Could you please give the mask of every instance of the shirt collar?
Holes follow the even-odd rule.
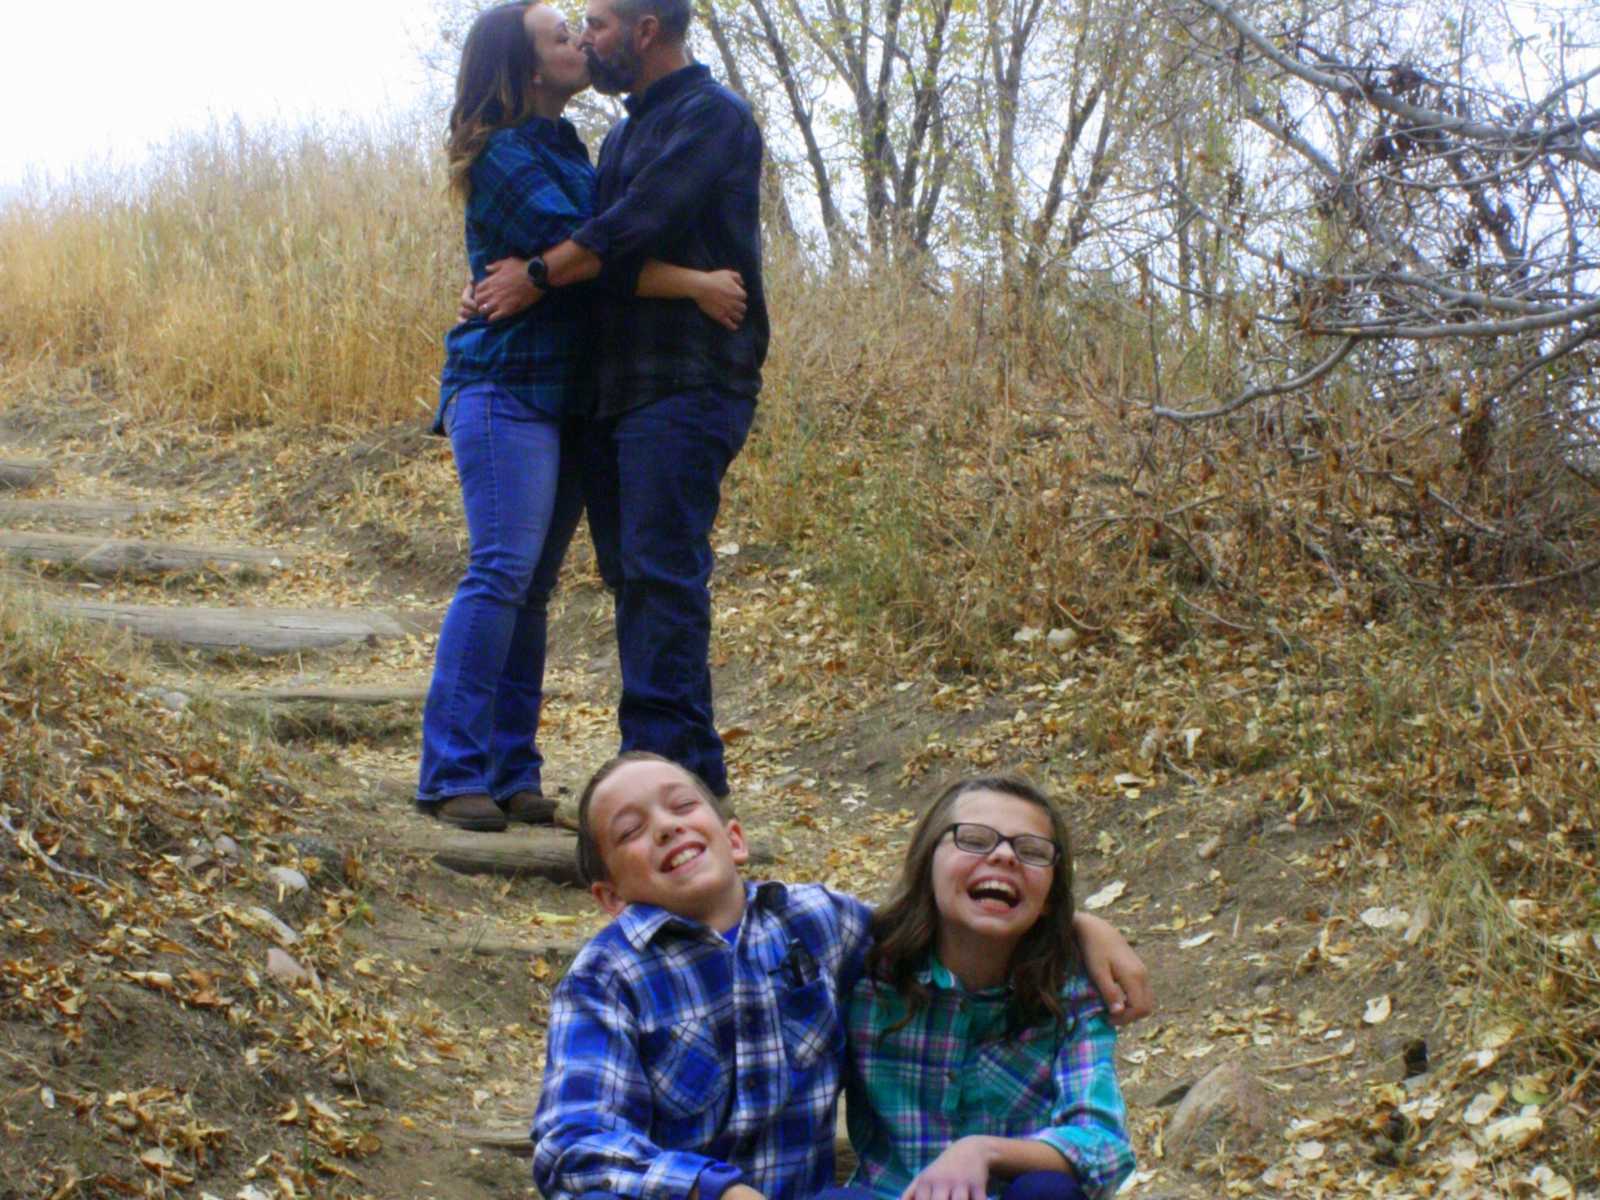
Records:
[[[616,922],[621,932],[635,951],[642,952],[658,934],[668,929],[723,941],[722,933],[694,920],[677,915],[657,906],[646,904],[629,904],[617,918]],[[787,894],[783,884],[771,881],[760,882],[745,881],[746,908],[744,920],[748,923],[750,914],[755,909],[768,909],[781,905]]]
[[[534,114],[523,121],[520,127],[524,132],[526,137],[533,142],[556,146],[575,144],[582,144],[575,128],[566,118],[550,118]]]
[[[936,950],[930,949],[925,964],[916,975],[920,982],[936,991],[946,991],[981,998],[999,998],[1009,995],[1011,988],[1009,983],[969,993],[960,980],[939,960]]]
[[[657,80],[642,92],[624,97],[624,104],[630,116],[636,118],[645,112],[710,79],[709,68],[703,64],[692,63]]]

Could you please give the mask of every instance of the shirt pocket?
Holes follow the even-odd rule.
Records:
[[[838,1065],[843,1056],[845,1035],[836,1000],[826,978],[819,975],[804,982],[780,989],[779,1013],[784,1045],[791,1067],[798,1071],[809,1071],[823,1064]]]
[[[1035,1029],[1023,1030],[1017,1035],[980,1044],[973,1056],[971,1079],[978,1110],[989,1117],[995,1129],[1004,1129],[1011,1133],[1031,1131],[1043,1125],[1054,1107],[1056,1088],[1054,1073],[1056,1035],[1053,1030]]]
[[[707,1030],[705,1020],[690,1019],[642,1032],[640,1039],[641,1060],[651,1088],[657,1112],[673,1122],[694,1122],[698,1119],[716,1119],[726,1106],[731,1074],[728,1062]]]

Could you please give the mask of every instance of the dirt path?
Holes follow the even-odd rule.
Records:
[[[1415,1074],[1424,1042],[1437,1060],[1447,1043],[1441,983],[1413,950],[1420,914],[1384,915],[1385,897],[1341,890],[1355,845],[1349,831],[1285,820],[1283,797],[1183,785],[1180,763],[1157,788],[1098,759],[1057,717],[1071,677],[1021,668],[1001,684],[856,667],[871,657],[841,629],[804,564],[752,541],[735,507],[718,538],[716,689],[743,823],[775,856],[773,875],[825,881],[874,898],[893,872],[913,810],[946,777],[978,767],[1021,766],[1071,798],[1079,895],[1135,938],[1157,979],[1162,1011],[1123,1036],[1119,1050],[1142,1162],[1137,1195],[1217,1196],[1228,1183],[1278,1194],[1374,1194],[1402,1183],[1395,1162],[1447,1181],[1449,1137],[1409,1150],[1381,1116],[1428,1091],[1417,1084],[1385,1108],[1371,1090]],[[561,964],[600,919],[577,889],[504,866],[468,875],[434,861],[444,833],[410,809],[417,720],[436,624],[462,556],[447,452],[408,435],[329,445],[247,436],[170,443],[90,408],[13,422],[15,455],[47,458],[54,470],[6,496],[0,520],[16,545],[56,549],[29,554],[29,587],[52,604],[107,614],[164,611],[177,622],[142,622],[171,704],[225,706],[247,727],[338,765],[299,829],[309,856],[360,855],[369,922],[346,927],[343,954],[354,970],[385,977],[396,1008],[435,1016],[440,1037],[409,1047],[399,1081],[360,1094],[378,1112],[383,1148],[355,1166],[359,1189],[382,1197],[520,1195],[527,1187],[520,1142],[542,1060],[544,1006]],[[545,729],[548,793],[569,795],[612,748],[616,667],[607,604],[579,550],[555,609]],[[1183,1087],[1229,1061],[1262,1081],[1263,1118],[1301,1123],[1251,1148],[1242,1122],[1223,1123],[1186,1164],[1162,1153],[1163,1128]],[[197,636],[244,610],[278,612],[279,640],[246,651]],[[285,612],[333,612],[368,624],[312,642]],[[129,550],[130,542],[250,550],[231,564]],[[501,848],[564,836],[548,831],[483,835]]]

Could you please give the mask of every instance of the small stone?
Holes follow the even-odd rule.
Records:
[[[1222,846],[1222,839],[1220,835],[1213,835],[1202,843],[1197,849],[1197,857],[1203,861],[1210,861],[1218,855]]]
[[[1169,1121],[1163,1140],[1168,1150],[1183,1155],[1209,1155],[1225,1143],[1231,1148],[1238,1148],[1267,1134],[1277,1122],[1284,1105],[1269,1093],[1265,1086],[1236,1063],[1229,1060],[1217,1066],[1191,1088]]]
[[[243,855],[240,846],[234,839],[227,835],[220,835],[213,843],[213,851],[218,858],[234,863],[241,862]]]
[[[280,866],[275,866],[268,869],[267,874],[269,880],[281,893],[296,894],[306,891],[310,885],[304,874],[292,868]]]
[[[152,688],[144,690],[141,694],[169,712],[180,713],[187,709],[191,698],[188,694],[180,690]]]
[[[300,935],[271,911],[265,907],[255,906],[248,911],[270,929],[281,944],[287,946],[300,942]]]
[[[1079,639],[1079,635],[1076,630],[1068,628],[1052,628],[1046,636],[1047,645],[1053,650],[1062,651],[1069,649],[1076,644]]]
[[[319,986],[315,973],[302,965],[294,958],[279,948],[273,947],[268,950],[267,959],[267,972],[270,977],[290,988],[309,986],[314,988]]]

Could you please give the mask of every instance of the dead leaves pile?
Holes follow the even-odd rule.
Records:
[[[7,1176],[28,1194],[70,1193],[81,1184],[104,1194],[151,1195],[196,1184],[243,1197],[347,1194],[358,1190],[351,1166],[380,1150],[382,1111],[363,1100],[362,1080],[455,1055],[460,1035],[433,1012],[424,1023],[394,997],[404,987],[403,968],[370,958],[346,962],[342,932],[369,917],[358,864],[347,859],[345,878],[298,854],[287,837],[318,802],[296,790],[269,749],[240,746],[226,732],[171,713],[116,673],[80,635],[23,619],[6,622],[0,701],[0,808],[7,830],[0,842],[0,913],[0,1085],[0,1139],[9,1144]],[[287,981],[269,969],[269,954],[291,955],[307,975]],[[283,890],[281,865],[312,881],[298,896]]]

